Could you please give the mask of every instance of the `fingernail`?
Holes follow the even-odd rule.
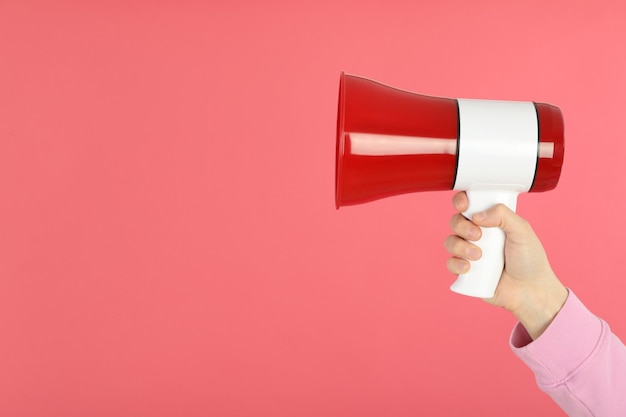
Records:
[[[468,237],[471,239],[478,239],[480,236],[480,232],[478,228],[474,227],[470,227],[468,231]]]
[[[479,249],[475,247],[471,247],[467,249],[467,255],[469,259],[475,260],[479,258],[481,253]]]

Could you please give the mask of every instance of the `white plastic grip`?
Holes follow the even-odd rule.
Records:
[[[504,253],[505,233],[499,227],[481,227],[481,238],[473,243],[481,249],[482,253],[481,258],[475,261],[470,261],[470,268],[468,272],[459,276],[450,288],[454,292],[465,295],[482,298],[490,298],[494,296],[497,287],[504,267]],[[471,220],[474,214],[488,209],[498,204],[504,204],[514,212],[516,209],[517,197],[520,192],[513,190],[484,189],[466,190],[469,202],[468,208],[462,215]]]
[[[536,109],[532,102],[521,102],[459,99],[459,142],[457,152],[457,169],[454,190],[464,190],[468,193],[469,207],[463,214],[470,219],[475,213],[486,210],[501,202],[515,212],[518,193],[529,191],[533,183],[539,150],[539,135]],[[465,274],[460,275],[451,287],[452,291],[465,295],[483,298],[493,297],[504,267],[504,250],[505,236],[503,231],[496,227],[482,228],[482,237],[476,244],[482,249],[482,256],[479,260],[470,262],[470,270]]]

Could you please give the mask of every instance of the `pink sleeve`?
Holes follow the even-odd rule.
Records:
[[[607,323],[592,314],[570,290],[567,301],[546,331],[533,342],[525,329],[518,323],[512,332],[510,343],[514,352],[534,372],[539,388],[545,392],[571,417],[626,417],[626,347],[616,336],[612,334]]]

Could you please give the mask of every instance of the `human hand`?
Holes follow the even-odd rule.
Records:
[[[480,227],[500,227],[505,233],[505,266],[495,293],[494,297],[484,300],[490,304],[504,308],[512,312],[526,329],[533,340],[540,336],[555,317],[567,298],[568,292],[553,272],[542,244],[529,223],[504,205],[497,205],[486,211],[475,214],[471,220],[466,219],[461,213],[467,209],[468,201],[466,192],[458,192],[453,198],[453,204],[457,212],[451,219],[450,224],[454,235],[447,237],[445,241],[446,250],[452,255],[448,260],[447,265],[449,271],[455,274],[466,273],[470,267],[468,260],[480,259],[481,251],[473,242],[480,239],[481,233]]]

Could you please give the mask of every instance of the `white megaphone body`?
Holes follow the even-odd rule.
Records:
[[[544,103],[444,98],[421,95],[393,88],[371,80],[342,73],[340,82],[336,153],[336,207],[363,203],[385,197],[412,192],[450,190],[463,190],[467,192],[470,207],[463,214],[467,217],[501,203],[515,211],[519,193],[546,191],[556,188],[564,157],[564,125],[560,108]],[[458,277],[451,287],[453,292],[486,299],[493,296],[504,267],[504,232],[498,228],[482,228],[482,237],[477,243],[483,254],[480,260],[470,262],[471,269]]]

